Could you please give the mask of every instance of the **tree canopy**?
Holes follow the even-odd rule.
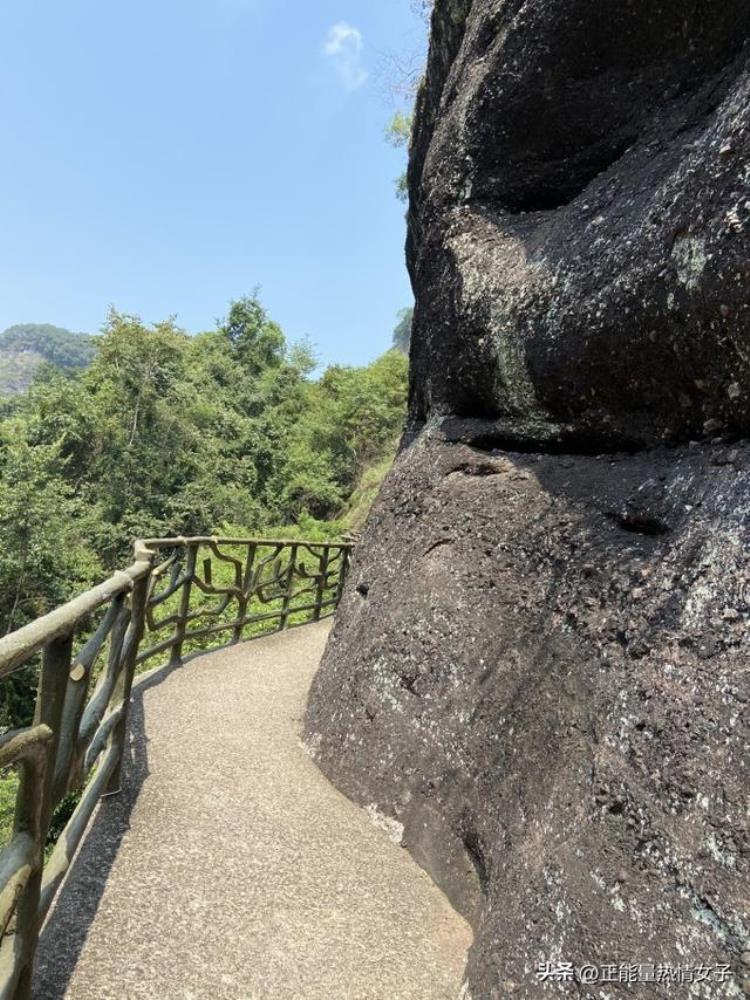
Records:
[[[71,372],[50,366],[40,369],[27,391],[0,402],[0,525],[5,543],[0,551],[0,625],[5,633],[43,614],[128,561],[135,537],[224,533],[253,535],[301,533],[314,538],[338,537],[346,525],[336,519],[350,504],[361,477],[372,467],[384,470],[394,452],[405,414],[407,361],[393,349],[366,367],[333,366],[314,378],[316,361],[308,345],[289,345],[280,327],[269,317],[256,294],[233,302],[215,330],[190,337],[171,320],[149,325],[136,316],[111,310],[87,368]],[[11,723],[31,696],[32,680],[22,675],[5,684],[0,694],[0,725]]]
[[[219,532],[227,524],[251,534],[311,518],[325,526],[344,508],[365,468],[393,452],[405,414],[406,361],[398,351],[390,351],[365,368],[334,366],[314,378],[315,358],[307,345],[289,345],[280,327],[268,315],[256,294],[233,301],[215,330],[190,337],[170,319],[150,326],[135,316],[111,310],[88,367],[72,374],[48,367],[39,372],[27,392],[0,403],[0,518],[6,541],[0,560],[0,614],[6,631],[40,614],[128,556],[134,536]]]

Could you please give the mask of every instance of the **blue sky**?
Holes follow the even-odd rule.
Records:
[[[292,340],[310,337],[323,362],[365,363],[389,346],[397,310],[412,301],[403,261],[404,210],[392,190],[404,156],[383,142],[383,128],[391,112],[381,72],[385,55],[418,49],[424,29],[403,0],[29,0],[0,2],[0,98],[6,147],[0,163],[0,329],[19,322],[48,322],[93,333],[101,326],[109,304],[152,321],[172,315],[190,332],[211,327],[231,299],[260,286],[264,303]]]

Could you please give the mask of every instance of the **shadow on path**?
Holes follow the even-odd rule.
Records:
[[[149,776],[148,747],[143,698],[148,689],[162,682],[176,668],[168,665],[156,671],[134,687],[129,712],[129,736],[122,768],[122,787],[120,793],[102,799],[73,861],[64,885],[56,898],[39,941],[35,966],[33,989],[34,1000],[60,1000],[65,994],[98,908],[112,867],[123,839],[130,826],[130,817],[145,780]]]

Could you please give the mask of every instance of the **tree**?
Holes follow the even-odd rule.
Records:
[[[270,320],[259,300],[256,292],[250,297],[246,296],[230,303],[229,313],[219,326],[220,331],[227,337],[233,348],[236,356],[250,373],[257,375],[267,368],[279,366],[283,360],[285,345],[285,339],[280,327]]]
[[[376,469],[381,477],[394,452],[405,415],[408,364],[403,354],[393,349],[366,367],[332,366],[315,378],[316,360],[309,344],[288,345],[280,327],[271,320],[256,295],[235,300],[217,329],[190,337],[171,320],[149,325],[136,316],[111,310],[88,369],[68,375],[51,366],[39,370],[27,392],[0,402],[0,531],[5,539],[0,555],[0,629],[13,630],[87,588],[129,559],[134,537],[227,533],[258,535],[292,528],[314,537],[336,537],[341,529],[333,521],[342,514],[364,475]],[[24,721],[33,702],[33,670],[0,689],[0,727]]]
[[[16,418],[0,425],[0,532],[4,540],[0,553],[0,617],[2,632],[6,634],[53,609],[87,587],[101,568],[89,542],[89,532],[92,527],[92,513],[64,480],[62,473],[64,466],[59,444],[33,445],[27,440],[26,427]],[[27,667],[6,679],[0,687],[0,728],[5,729],[31,722],[36,692],[36,676],[33,667]]]
[[[386,78],[391,96],[401,105],[393,114],[385,129],[385,140],[396,149],[408,149],[411,137],[414,115],[413,111],[416,95],[424,73],[426,50],[424,44],[406,53],[392,53],[386,57],[383,74]],[[429,22],[434,4],[434,0],[411,0],[411,9],[414,14],[426,23]],[[405,202],[408,198],[407,175],[405,169],[395,181],[396,197]]]
[[[413,113],[406,113],[402,111],[396,111],[387,126],[385,131],[386,139],[394,148],[399,149],[408,148],[413,124]],[[395,185],[397,198],[405,203],[408,198],[407,172],[404,170],[396,180]]]
[[[85,528],[90,519],[81,500],[63,477],[64,464],[59,443],[36,445],[29,444],[25,427],[18,421],[12,420],[3,424],[0,430],[0,529],[4,542],[0,555],[0,607],[3,611],[2,631],[6,633],[42,614],[70,596],[98,565],[96,558],[87,554]]]
[[[185,480],[194,461],[195,437],[193,425],[182,419],[185,359],[190,339],[171,319],[148,327],[136,316],[110,311],[93,365],[80,378],[96,417],[86,478],[100,498],[108,567],[119,562],[135,535],[159,533],[166,529],[164,497],[174,494]]]

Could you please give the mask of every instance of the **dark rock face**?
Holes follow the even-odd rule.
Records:
[[[474,999],[510,996],[537,1000],[561,988],[536,981],[536,964],[549,960],[595,963],[731,964],[734,979],[726,987],[712,980],[689,994],[670,985],[643,987],[649,997],[731,997],[743,978],[742,953],[749,948],[750,838],[747,817],[750,776],[750,675],[748,655],[750,448],[707,446],[603,457],[482,452],[426,434],[401,453],[354,559],[350,582],[307,712],[307,732],[324,769],[345,792],[364,805],[374,804],[404,825],[403,842],[475,923],[476,937],[468,972]],[[579,996],[617,996],[621,987],[608,986]]]
[[[479,0],[439,3],[427,81],[421,97],[411,168],[410,266],[417,297],[414,331],[412,416],[418,420],[440,412],[497,419],[500,435],[527,440],[595,440],[602,446],[654,443],[702,433],[707,423],[745,432],[750,426],[748,327],[750,152],[747,127],[750,90],[745,42],[750,34],[750,6],[743,0],[659,0]]]
[[[746,290],[750,272],[750,165],[747,55],[750,9],[745,3],[566,0],[437,0],[429,65],[412,146],[409,258],[417,299],[412,352],[411,428],[358,548],[336,625],[307,707],[306,732],[320,766],[349,796],[403,825],[403,843],[475,924],[465,995],[477,1000],[623,996],[729,998],[750,995],[750,444],[750,320]],[[540,981],[535,972],[545,962],[714,968],[702,980],[641,983]]]

